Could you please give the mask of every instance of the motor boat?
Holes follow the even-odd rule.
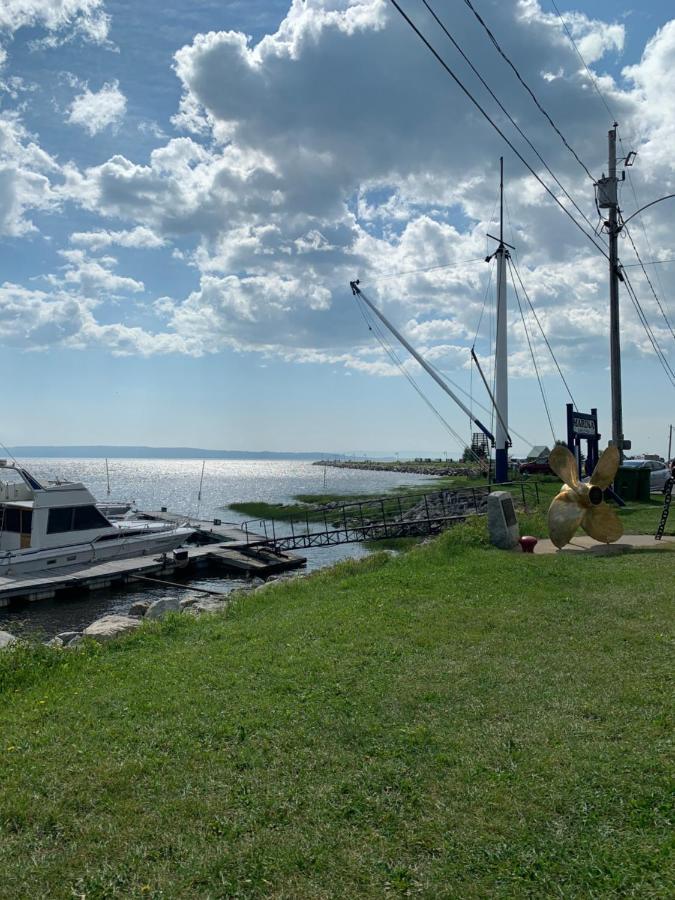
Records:
[[[66,567],[75,567],[117,559],[166,553],[180,547],[194,531],[191,527],[159,521],[145,521],[128,517],[111,522],[96,505],[96,499],[81,482],[57,482],[44,485],[17,463],[0,460],[0,576],[44,575],[51,571]]]

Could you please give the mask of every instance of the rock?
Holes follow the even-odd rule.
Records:
[[[180,600],[180,607],[181,611],[185,611],[189,607],[193,606],[199,599],[195,596],[190,596],[192,597],[187,597]]]
[[[92,638],[100,642],[104,642],[113,639],[137,629],[141,623],[138,618],[122,615],[111,614],[103,617],[97,620],[87,627],[83,632],[83,636]],[[70,642],[69,646],[73,646],[73,642]]]
[[[17,638],[13,635],[9,633],[4,631],[0,631],[0,649],[4,649],[11,646],[17,642]]]
[[[145,619],[158,619],[162,618],[169,613],[176,612],[180,612],[181,608],[179,599],[175,597],[167,597],[155,601],[150,604],[145,614]]]
[[[128,614],[129,616],[143,617],[145,616],[151,604],[150,600],[141,600],[133,603],[130,608]]]
[[[68,642],[65,646],[69,649],[74,648],[81,644],[84,640],[83,633],[76,633],[74,637],[68,641]]]
[[[61,640],[63,645],[68,645],[74,637],[81,636],[81,632],[77,631],[67,631],[58,634],[55,636]]]
[[[226,608],[227,604],[225,600],[221,601],[214,598],[204,598],[198,600],[184,609],[184,612],[189,615],[198,616],[204,613],[220,612]]]
[[[58,636],[54,636],[53,638],[45,642],[45,646],[55,648],[63,648],[64,644],[63,640]]]
[[[501,549],[510,550],[518,545],[519,537],[519,529],[512,497],[508,491],[494,491],[489,495],[487,503],[487,514],[489,537],[491,543]]]

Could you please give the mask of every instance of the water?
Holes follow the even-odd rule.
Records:
[[[297,494],[317,493],[364,494],[390,491],[400,485],[429,484],[429,477],[326,467],[324,484],[324,468],[306,461],[284,460],[216,460],[206,462],[200,504],[198,498],[202,460],[114,459],[109,461],[111,500],[134,500],[140,509],[156,510],[163,506],[170,510],[204,518],[220,517],[223,522],[241,522],[247,518],[229,509],[228,504],[242,502],[291,503]],[[45,639],[65,630],[80,630],[102,615],[127,612],[132,603],[141,598],[151,600],[172,595],[172,589],[161,587],[140,590],[130,587],[122,590],[60,595],[56,600],[26,603],[0,610],[0,628],[15,634]],[[84,482],[98,500],[105,501],[107,492],[105,462],[101,459],[31,459],[26,466],[39,480],[76,480]],[[366,555],[368,551],[357,543],[302,551],[307,557],[307,571],[329,565],[341,559]],[[242,582],[231,578],[209,578],[191,582],[197,586],[227,593]],[[175,595],[183,598],[191,595],[189,589],[174,589]]]

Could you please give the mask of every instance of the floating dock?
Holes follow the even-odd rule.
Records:
[[[249,547],[246,534],[234,525],[222,525],[216,521],[191,523],[196,530],[192,543],[166,554],[125,558],[74,567],[63,567],[44,575],[0,576],[0,609],[19,599],[33,601],[53,598],[59,593],[68,591],[112,589],[135,583],[141,587],[143,580],[154,578],[164,580],[173,577],[186,578],[217,574],[246,578],[254,576],[261,578],[304,566],[307,558],[294,554],[276,552],[263,546]],[[168,521],[173,521],[173,514],[163,513],[144,514],[148,518],[166,517]]]

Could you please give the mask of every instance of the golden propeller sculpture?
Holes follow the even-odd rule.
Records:
[[[617,448],[610,446],[601,455],[588,483],[581,482],[578,477],[576,459],[565,445],[556,445],[549,457],[549,465],[565,484],[560,493],[553,499],[548,512],[548,525],[550,537],[556,547],[561,548],[571,541],[578,527],[582,527],[591,538],[603,543],[613,543],[623,535],[623,526],[615,511],[603,501],[603,492],[613,481],[620,463],[620,458]]]

